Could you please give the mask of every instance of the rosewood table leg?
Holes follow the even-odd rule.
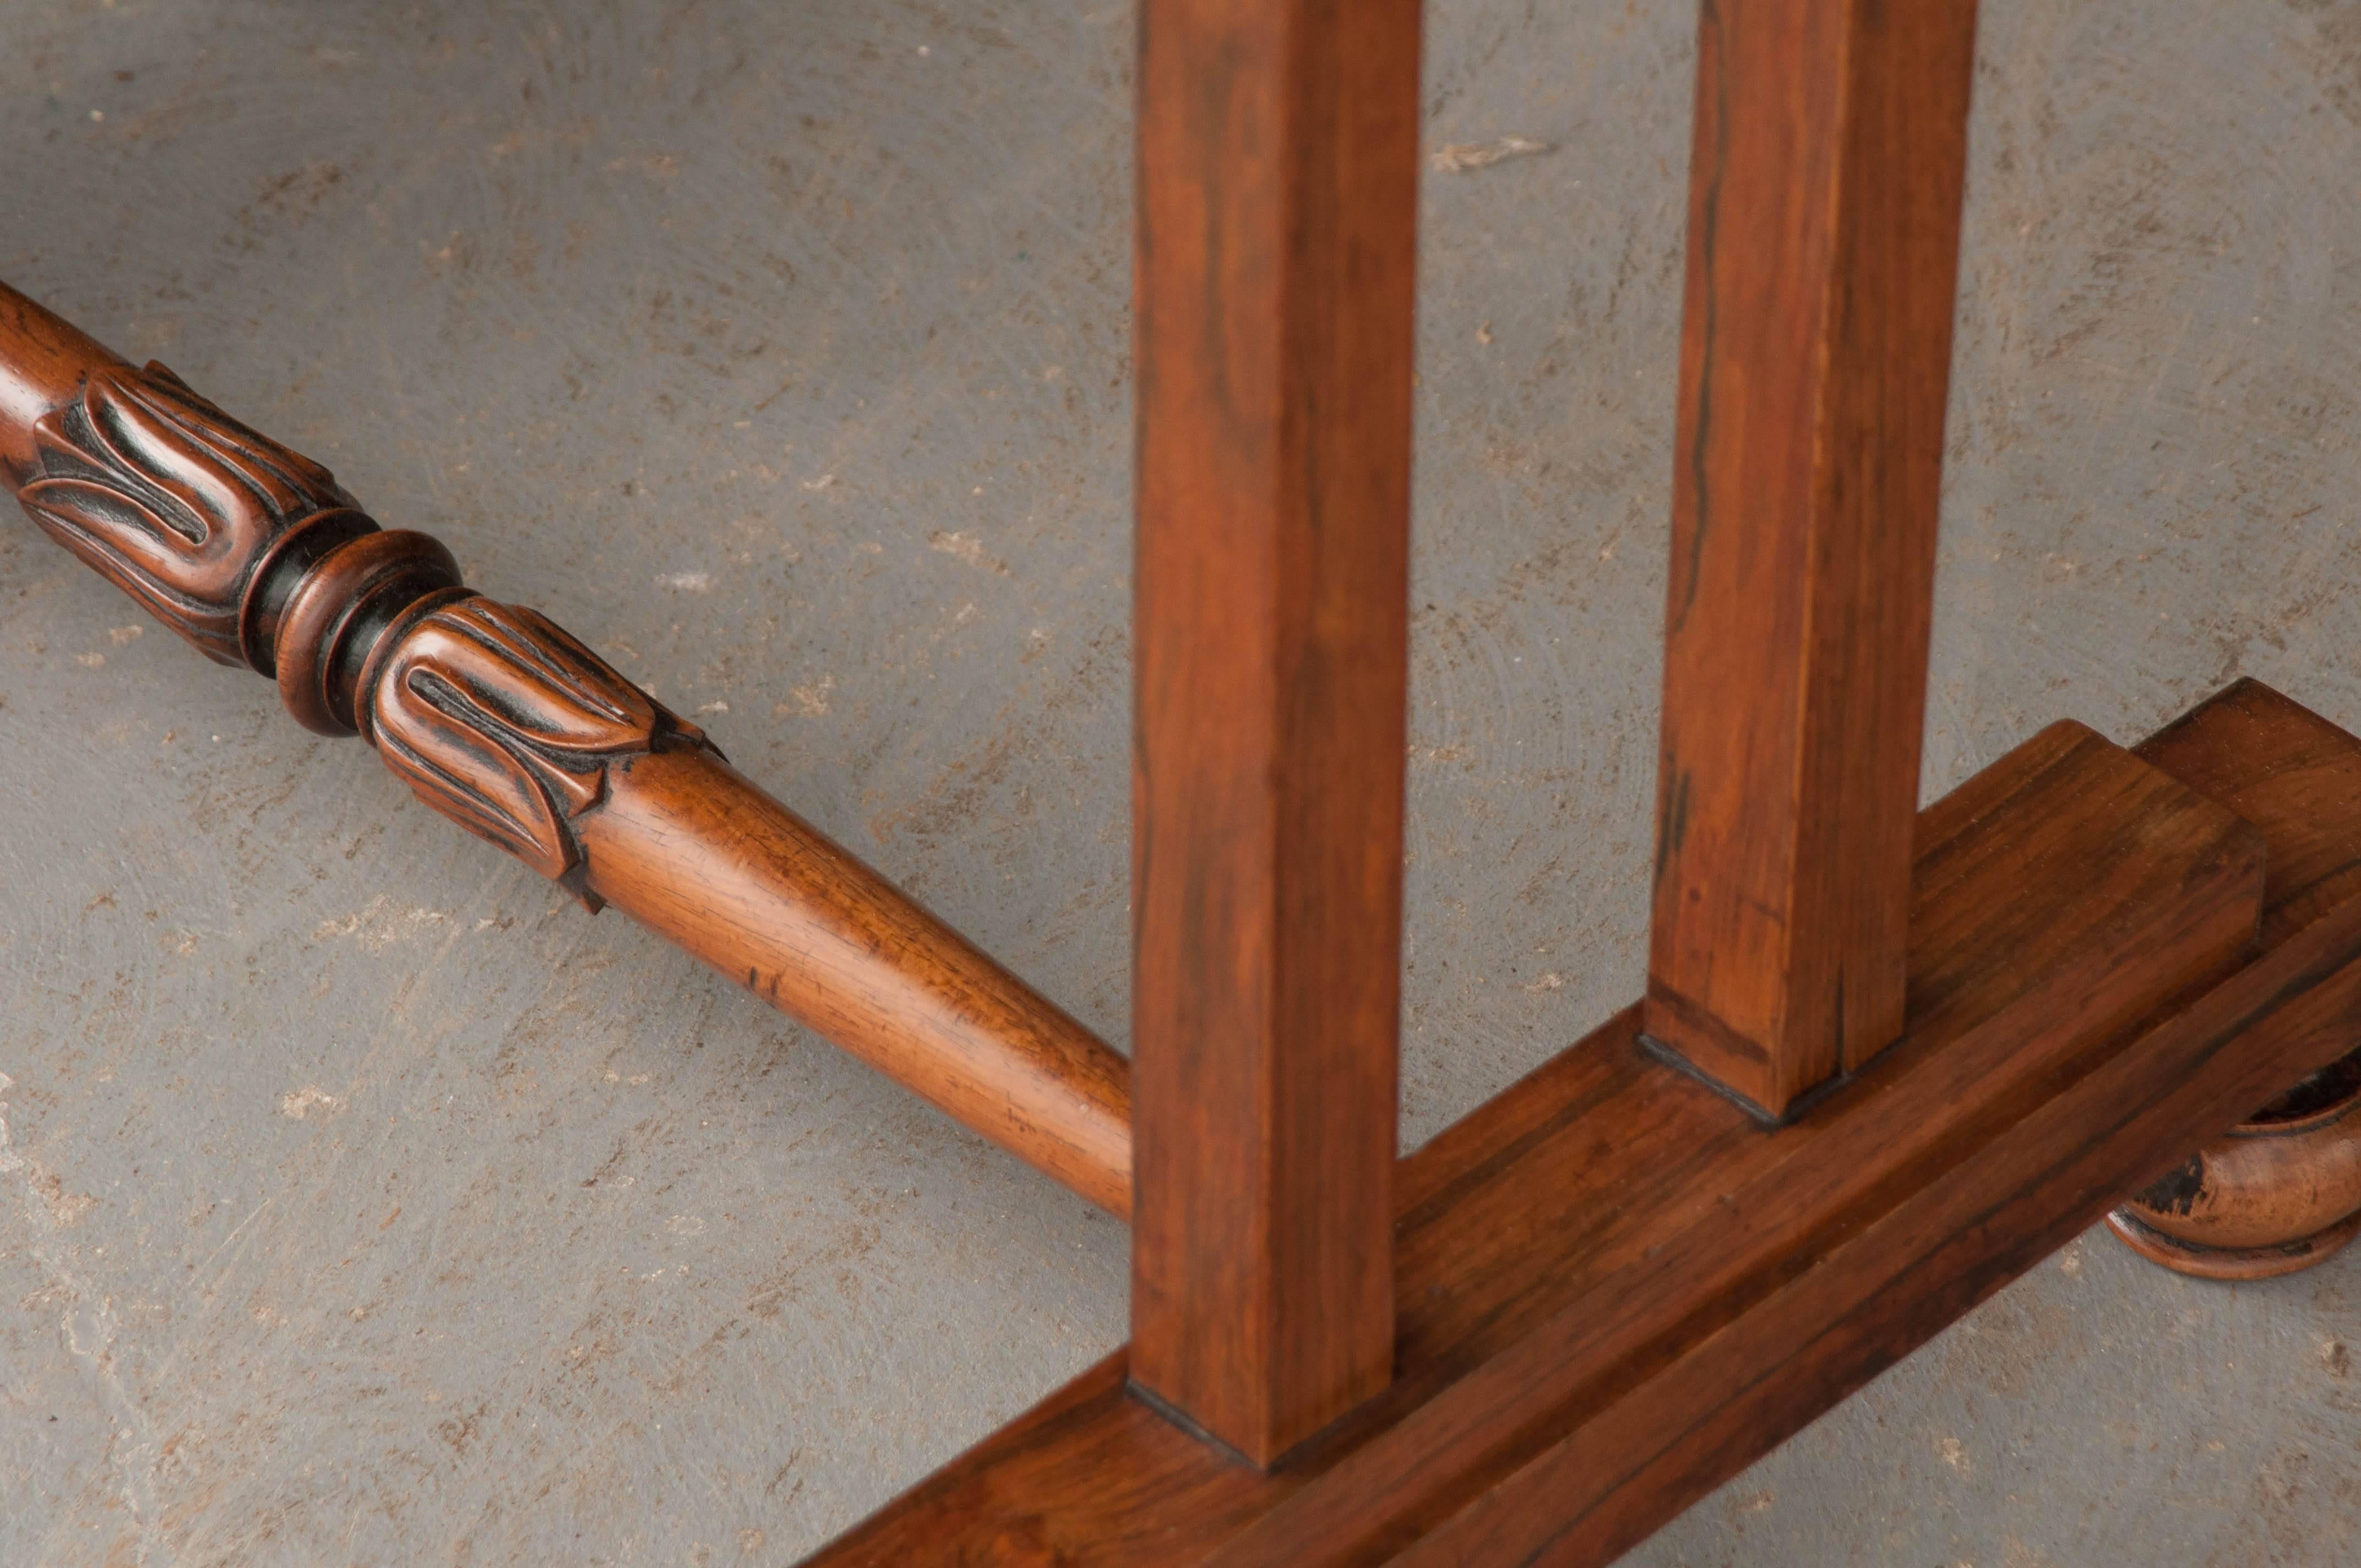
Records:
[[[2361,1233],[2361,1049],[2311,1076],[2203,1148],[2108,1216],[2114,1233],[2143,1256],[2181,1274],[2214,1279],[2259,1279],[2301,1271],[2331,1256]],[[2261,946],[2276,947],[2361,890],[2361,839],[2350,806],[2361,797],[2361,740],[2257,682],[2241,681],[2136,749],[2144,760],[2265,828],[2268,854]]]

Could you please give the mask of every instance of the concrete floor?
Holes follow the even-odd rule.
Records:
[[[358,745],[307,738],[261,682],[206,666],[19,520],[0,521],[0,1564],[718,1563],[792,1562],[1119,1342],[1125,1233],[613,916],[589,920],[533,874],[423,811]],[[628,0],[607,4],[16,0],[0,16],[0,275],[324,460],[388,522],[438,532],[489,592],[546,609],[714,734],[738,762],[1117,1042],[1126,1036],[1127,5]],[[1939,792],[2059,715],[2129,739],[2246,673],[2359,729],[2361,414],[2361,4],[2128,6],[2094,0],[1985,0],[1926,778]],[[1641,970],[1693,6],[1434,0],[1428,70],[1431,142],[1534,136],[1550,153],[1425,181],[1404,1138],[1418,1142],[1631,996]],[[2344,1565],[2361,1552],[2361,1256],[2257,1288],[2181,1282],[2086,1236],[1632,1554],[1643,1565]]]

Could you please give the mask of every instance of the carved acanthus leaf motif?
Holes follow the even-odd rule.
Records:
[[[604,800],[608,768],[633,755],[708,744],[702,731],[669,712],[564,630],[536,612],[472,598],[433,610],[406,628],[364,697],[362,732],[425,804],[589,898],[570,873],[583,860],[572,822]]]
[[[355,505],[325,468],[236,422],[157,362],[142,369],[110,364],[92,372],[78,400],[42,417],[34,427],[40,471],[18,488],[18,499],[41,527],[206,654],[223,663],[244,664],[238,636],[241,603],[254,570],[272,543],[306,517]]]

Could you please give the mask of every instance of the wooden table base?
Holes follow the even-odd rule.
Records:
[[[2111,1230],[2142,1256],[2186,1276],[2224,1280],[2256,1280],[2301,1271],[2331,1257],[2361,1232],[2361,1049],[2347,1054],[2278,1097],[2108,1215]],[[2136,749],[2137,756],[2261,828],[2268,847],[2266,893],[2257,945],[2270,950],[2361,892],[2361,740],[2259,682],[2239,681]]]
[[[1396,1381],[1384,1396],[1273,1470],[1260,1474],[1191,1440],[1126,1392],[1120,1352],[922,1483],[816,1558],[816,1568],[889,1568],[939,1562],[1096,1568],[1602,1565],[2050,1252],[2281,1086],[2334,1061],[2361,1030],[2361,898],[2345,898],[2308,856],[2335,831],[2361,830],[2361,795],[2332,825],[2319,771],[2253,777],[2251,764],[2315,738],[2327,759],[2359,744],[2277,693],[2243,682],[2159,738],[2173,766],[2060,723],[1919,816],[1910,928],[1910,1028],[1849,1084],[1777,1130],[1639,1051],[1632,1008],[1411,1156],[1398,1179]]]
[[[1132,1192],[1128,1061],[911,899],[730,768],[711,741],[537,611],[498,604],[465,587],[452,554],[427,534],[380,528],[322,466],[238,422],[158,363],[137,368],[23,295],[0,283],[0,481],[42,530],[214,662],[270,676],[293,718],[316,733],[361,737],[424,804],[557,883],[594,912],[609,902],[1112,1214],[1128,1215]]]
[[[1142,0],[1135,360],[1138,434],[1132,1064],[730,768],[712,741],[542,615],[482,598],[431,537],[379,528],[324,467],[232,419],[161,366],[137,367],[0,285],[0,475],[38,527],[214,661],[269,677],[299,723],[365,740],[423,801],[597,907],[610,902],[1109,1212],[1133,1218],[1132,1343],[822,1552],[825,1568],[947,1563],[1077,1568],[1599,1568],[2106,1213],[2144,1255],[2189,1274],[2256,1278],[2318,1262],[2361,1228],[2361,741],[2266,687],[2240,682],[2133,751],[2061,719],[1922,812],[1916,806],[1976,0],[1710,0],[1700,35],[1648,993],[1403,1161],[1396,1162],[1420,14],[1419,0]]]
[[[2107,1217],[2113,1233],[2141,1255],[2176,1272],[2198,1277],[2235,1281],[2275,1277],[2315,1266],[2361,1234],[2361,1054],[2356,1052],[2208,1146]]]

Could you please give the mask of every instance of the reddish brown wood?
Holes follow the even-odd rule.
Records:
[[[384,636],[391,617],[407,614],[423,602],[446,603],[464,594],[460,566],[441,542],[413,531],[372,531],[345,542],[328,552],[293,585],[274,626],[272,665],[282,701],[297,722],[319,733],[338,737],[356,734],[368,715],[369,684],[357,674],[370,654],[399,641]],[[554,877],[566,868],[544,871]]]
[[[2109,1217],[2117,1234],[2143,1255],[2176,1271],[2202,1277],[2247,1279],[2281,1276],[2317,1265],[2361,1234],[2361,1050],[2314,1074],[2192,1156]],[[2361,740],[2251,678],[2238,682],[2138,748],[2140,757],[2263,828],[2268,854],[2261,940],[2267,948],[2282,944],[2361,893]]]
[[[58,402],[0,443],[22,456],[11,468],[19,502],[42,529],[216,663],[269,670],[271,661],[259,641],[264,606],[275,596],[260,590],[266,565],[300,566],[282,548],[292,540],[374,532],[326,469],[234,422],[159,363],[138,370],[107,356],[88,362]],[[63,349],[80,337],[51,317],[60,335],[46,345],[29,329],[45,313],[12,295],[0,320],[0,358],[38,368],[38,378],[16,382],[10,395],[36,399],[64,373]]]
[[[2258,939],[2265,948],[2277,946],[2361,892],[2361,740],[2259,681],[2246,677],[2233,684],[2134,749],[2139,758],[2247,820],[2264,833],[2268,851],[2265,912]]]
[[[1385,1386],[1392,1344],[1390,1239],[1407,657],[1407,535],[1419,22],[1417,0],[1146,0],[1141,11],[1137,287],[1138,516],[1135,829],[1137,1149],[1131,1376],[1140,1387],[1254,1461],[1264,1464]]]
[[[1646,1025],[1649,1035],[1773,1118],[1804,1093],[1894,1041],[1904,1026],[1905,928],[1975,11],[1972,0],[1708,0],[1700,28],[1659,784],[1658,854]]]
[[[2361,1233],[2361,1093],[2350,1090],[2333,1102],[2301,1115],[2252,1119],[2232,1129],[2108,1215],[2110,1226],[2121,1240],[2155,1263],[2195,1277],[2242,1281],[2279,1277],[2316,1266],[2341,1250]]]
[[[0,460],[37,522],[209,656],[275,676],[291,713],[324,734],[361,733],[427,805],[566,885],[595,910],[606,898],[1028,1162],[1120,1216],[1132,1200],[1127,1063],[1069,1016],[724,764],[707,740],[544,618],[475,596],[444,546],[422,533],[380,531],[319,466],[235,422],[159,365],[135,370],[29,301],[0,286]]]
[[[580,820],[589,889],[961,1121],[1119,1218],[1132,1206],[1130,1101],[1126,1064],[1086,1029],[708,751],[672,751],[634,757],[609,775],[605,806]]]
[[[2319,1060],[2361,1022],[2361,905],[2352,905],[2302,940],[2242,970],[2126,1048],[2044,1066],[2045,1073],[2073,1080],[2070,1090],[2024,1082],[1976,1162],[1858,1229],[1719,1335],[1697,1343],[1642,1387],[1581,1423],[1540,1461],[1523,1467],[1396,1562],[1419,1564],[1601,1564],[1609,1563],[2087,1226],[2120,1191],[2221,1119],[2221,1105],[2263,1091],[2276,1074]],[[1775,1190],[1739,1197],[1776,1202]]]
[[[2264,894],[2261,834],[2079,726],[2048,729],[1918,819],[1906,1035],[1846,1089],[1772,1132],[1723,1098],[1641,1056],[1635,1006],[1404,1162],[1396,1253],[1400,1323],[1396,1383],[1350,1420],[1267,1475],[1229,1464],[1123,1398],[1124,1355],[1098,1365],[820,1554],[827,1568],[940,1562],[1093,1564],[1603,1563],[1927,1337],[2279,1083],[2335,1055],[2361,1015],[2361,900],[2349,903],[2246,968]]]
[[[37,425],[45,417],[75,399],[87,378],[110,367],[129,368],[120,357],[44,308],[0,282],[0,472],[20,477],[33,468],[38,460]]]

